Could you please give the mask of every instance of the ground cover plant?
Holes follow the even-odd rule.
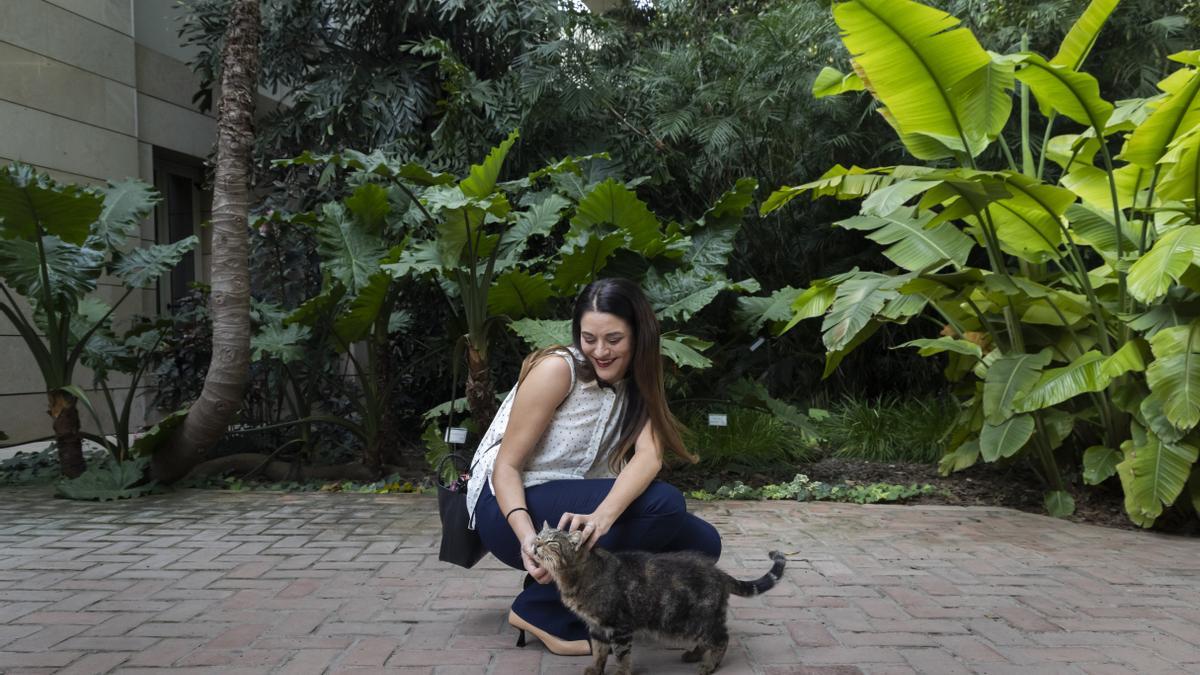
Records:
[[[1050,514],[1067,515],[1074,509],[1062,472],[1080,470],[1089,485],[1119,479],[1129,519],[1148,528],[1172,505],[1193,513],[1200,504],[1200,480],[1195,469],[1200,405],[1194,254],[1200,225],[1195,177],[1200,155],[1200,59],[1193,50],[1170,55],[1177,66],[1151,97],[1109,103],[1082,65],[1116,2],[1092,1],[1050,60],[1035,52],[990,53],[956,19],[939,10],[913,2],[854,1],[835,4],[834,14],[855,68],[847,75],[828,69],[813,87],[818,96],[867,89],[907,150],[924,163],[872,168],[834,166],[820,180],[778,190],[761,207],[769,213],[802,194],[861,201],[859,214],[838,222],[841,227],[865,232],[897,267],[883,274],[855,269],[817,281],[789,296],[781,328],[821,316],[827,373],[883,324],[920,318],[931,330],[907,345],[928,356],[942,354],[962,407],[941,467],[948,472],[1020,455],[1035,457],[1048,488],[1044,502]],[[1034,103],[1044,118],[1042,144],[1034,137],[1030,109]],[[1020,146],[1012,152],[1002,135],[1011,124],[1019,131]],[[983,151],[996,144],[1004,161],[988,165]]]

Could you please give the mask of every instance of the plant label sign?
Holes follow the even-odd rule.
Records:
[[[728,423],[727,414],[710,414],[708,416],[708,425],[714,427],[727,427]]]
[[[751,352],[755,351],[764,344],[766,340],[760,336],[757,340],[750,345],[749,350]]]
[[[467,436],[467,429],[462,427],[452,427],[446,429],[444,440],[448,443],[453,444],[462,444],[466,442]]]

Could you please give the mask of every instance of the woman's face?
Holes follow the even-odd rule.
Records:
[[[616,315],[595,311],[589,311],[583,314],[580,324],[580,340],[582,352],[590,361],[598,377],[605,382],[614,383],[622,379],[628,371],[633,354],[634,338],[631,326],[624,320]]]

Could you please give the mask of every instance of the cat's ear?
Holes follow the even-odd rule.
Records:
[[[582,532],[581,530],[576,530],[568,533],[568,540],[572,545],[576,549],[578,549],[583,541]]]
[[[550,528],[547,521],[543,521],[542,530],[543,531],[549,530]]]

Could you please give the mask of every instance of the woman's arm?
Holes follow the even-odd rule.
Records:
[[[636,498],[641,495],[655,478],[662,466],[662,453],[649,420],[646,421],[635,442],[635,450],[632,458],[621,470],[608,494],[592,514],[575,514],[565,513],[560,520],[558,528],[572,530],[581,529],[584,533],[583,544],[591,548],[599,538],[608,532],[612,525]]]
[[[527,510],[513,513],[513,509],[527,507],[522,476],[525,465],[561,403],[571,391],[571,365],[561,358],[551,357],[538,362],[530,371],[520,386],[510,412],[509,419],[493,469],[492,479],[495,497],[501,513],[510,516],[507,521],[521,544],[526,568],[540,584],[549,580],[549,574],[534,562],[529,555],[530,542],[536,534],[536,526]]]

